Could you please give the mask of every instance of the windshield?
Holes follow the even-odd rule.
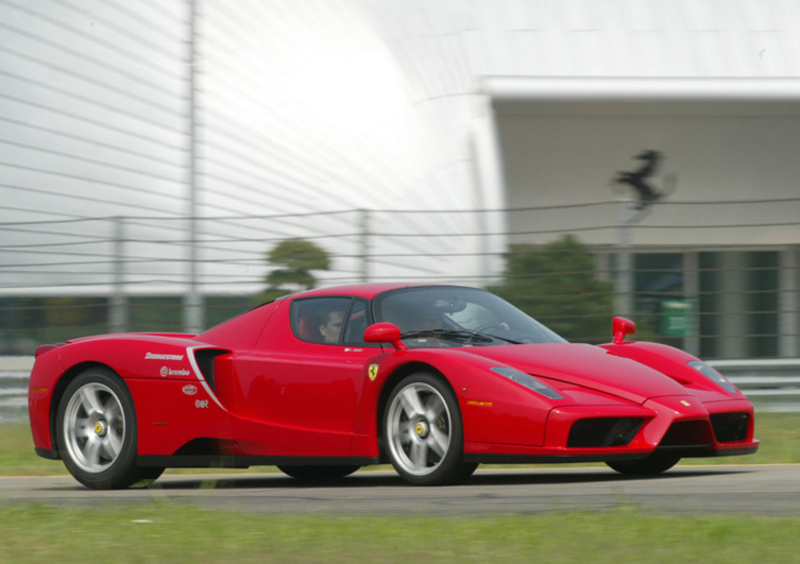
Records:
[[[504,300],[484,290],[469,288],[443,286],[435,287],[406,288],[387,292],[379,295],[374,299],[373,307],[375,320],[393,323],[400,328],[402,341],[409,347],[452,346],[471,346],[531,343],[558,343],[567,341]]]

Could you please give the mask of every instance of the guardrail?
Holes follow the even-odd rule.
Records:
[[[753,403],[757,412],[800,412],[800,359],[753,359],[749,360],[723,360],[707,362],[719,371],[744,392]],[[0,424],[25,420],[27,416],[27,397],[30,369],[33,364],[33,357],[0,358]]]
[[[747,396],[753,403],[757,412],[800,412],[800,359],[749,359],[745,360],[727,360],[709,361],[708,363],[725,376]]]
[[[28,414],[27,396],[30,372],[34,362],[34,357],[30,356],[17,357],[13,356],[2,356],[0,360],[0,424],[23,421],[27,420]]]
[[[15,372],[0,372],[0,424],[26,420],[28,414],[27,410],[28,406],[27,402],[28,390],[29,372]]]

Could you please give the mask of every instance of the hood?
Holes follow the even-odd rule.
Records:
[[[506,364],[529,374],[566,382],[617,396],[640,404],[652,397],[674,395],[687,395],[689,391],[670,377],[632,360],[609,354],[606,350],[587,344],[555,343],[545,344],[475,347],[469,348],[470,353]]]

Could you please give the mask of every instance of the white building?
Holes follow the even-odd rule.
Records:
[[[633,157],[648,149],[664,155],[660,168],[648,180],[657,190],[673,190],[639,217],[630,231],[638,306],[658,313],[661,300],[694,302],[700,337],[686,336],[683,345],[706,356],[799,356],[798,297],[800,178],[800,3],[790,0],[339,0],[248,1],[196,0],[196,211],[201,218],[249,216],[239,221],[201,220],[200,290],[207,292],[226,284],[246,292],[260,285],[265,241],[290,236],[332,236],[322,243],[342,257],[330,282],[360,278],[354,213],[314,220],[272,216],[360,209],[473,210],[535,208],[525,212],[448,216],[438,227],[445,232],[508,233],[508,237],[470,238],[448,244],[479,257],[449,262],[433,254],[437,243],[373,241],[372,254],[400,248],[407,256],[372,266],[401,278],[420,271],[435,279],[470,278],[500,271],[501,261],[484,257],[504,250],[506,242],[544,243],[572,231],[599,256],[599,276],[615,276],[621,218],[616,199],[633,193],[612,179],[642,165]],[[190,184],[188,51],[190,0],[73,3],[60,0],[0,4],[0,190],[1,264],[22,266],[0,270],[0,285],[6,293],[94,288],[103,294],[115,284],[110,266],[88,279],[85,265],[66,266],[34,251],[38,245],[74,243],[76,255],[113,257],[114,224],[85,218],[136,216],[125,223],[128,254],[141,259],[128,263],[124,281],[129,292],[184,289]],[[374,230],[425,232],[431,221],[383,212]],[[19,222],[52,221],[79,222],[36,226]]]

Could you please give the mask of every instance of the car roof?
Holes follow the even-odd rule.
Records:
[[[424,287],[449,286],[445,284],[417,283],[410,283],[391,282],[387,283],[375,283],[351,285],[334,287],[322,288],[299,292],[292,295],[288,298],[293,299],[317,296],[336,296],[341,295],[361,297],[371,299],[377,295],[384,292],[401,288]]]

